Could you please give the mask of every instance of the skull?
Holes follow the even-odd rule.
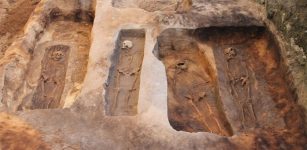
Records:
[[[188,69],[188,60],[183,60],[185,61],[181,61],[176,64],[176,71],[178,74],[182,72],[183,71],[189,70]]]
[[[132,41],[126,40],[122,42],[122,49],[130,49],[134,46],[133,45]]]
[[[58,61],[62,59],[64,55],[64,53],[60,50],[55,50],[54,52],[53,50],[51,57],[53,60]]]
[[[224,51],[224,53],[227,57],[228,60],[234,58],[235,57],[237,53],[236,54],[236,49],[231,47],[230,48],[226,48]]]
[[[178,62],[180,63],[176,64],[176,68],[182,70],[187,70],[188,67],[186,62]]]

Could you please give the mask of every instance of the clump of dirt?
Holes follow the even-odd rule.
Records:
[[[4,113],[0,113],[0,149],[7,150],[31,150],[38,149],[45,150],[50,149],[48,145],[43,141],[41,136],[39,132],[35,130],[30,126],[20,120],[16,117]]]

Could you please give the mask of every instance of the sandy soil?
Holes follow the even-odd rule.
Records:
[[[4,8],[6,11],[6,13],[2,15],[4,16],[0,21],[1,21],[0,26],[0,58],[2,58],[7,48],[11,45],[13,41],[22,35],[23,29],[27,21],[35,7],[38,2],[39,1],[27,0],[21,0],[23,1],[13,2],[7,6],[6,7],[4,3],[0,3],[0,8]]]

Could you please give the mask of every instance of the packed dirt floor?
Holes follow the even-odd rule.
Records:
[[[52,149],[56,150],[71,149],[90,150],[113,149],[210,149],[214,150],[227,149],[295,149],[302,150],[307,149],[306,122],[306,98],[304,93],[307,89],[304,85],[305,78],[301,64],[289,63],[294,57],[287,55],[290,50],[287,43],[266,16],[264,8],[253,1],[241,0],[126,0],[0,0],[0,46],[1,50],[0,61],[0,150],[37,149]]]

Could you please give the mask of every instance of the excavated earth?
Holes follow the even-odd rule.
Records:
[[[1,2],[0,0],[0,23],[1,21],[0,28],[0,58],[2,58],[6,50],[13,42],[15,40],[19,37],[22,36],[22,31],[37,3],[38,2],[28,0],[28,1],[23,0],[23,1],[19,0],[19,1],[6,0],[2,0]]]
[[[114,0],[43,0],[39,1],[19,0],[0,0],[0,49],[2,53],[0,63],[0,149],[80,149],[84,150],[117,149],[281,149],[307,149],[306,125],[306,94],[301,92],[306,92],[304,70],[290,62],[294,57],[289,58],[287,43],[270,21],[266,19],[264,8],[252,1],[242,0]]]

